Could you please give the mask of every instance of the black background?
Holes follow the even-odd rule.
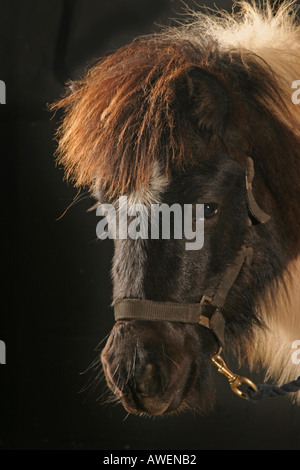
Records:
[[[63,217],[59,218],[75,197],[76,191],[64,182],[62,170],[55,166],[53,155],[55,148],[54,134],[58,121],[47,110],[47,105],[61,95],[65,81],[79,76],[90,61],[127,43],[135,36],[157,30],[155,23],[170,24],[175,17],[181,18],[182,4],[176,0],[84,0],[0,1],[0,79],[6,82],[7,104],[0,106],[1,125],[2,247],[2,293],[0,339],[6,342],[8,364],[0,366],[0,449],[107,449],[170,449],[220,450],[227,449],[300,449],[300,410],[282,397],[252,405],[232,395],[223,377],[216,375],[218,401],[215,410],[206,416],[188,414],[152,419],[128,415],[120,405],[104,404],[98,398],[102,392],[101,388],[90,395],[79,392],[90,376],[82,373],[97,356],[94,348],[109,332],[112,326],[110,267],[113,246],[110,241],[99,242],[96,238],[96,214],[87,210],[93,204],[84,191]],[[214,1],[218,7],[231,8],[232,1]],[[212,6],[212,1],[197,3]],[[196,3],[185,1],[190,7]],[[253,379],[262,379],[259,373]]]

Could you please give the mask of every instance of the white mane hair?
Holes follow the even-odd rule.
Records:
[[[300,80],[300,25],[298,17],[299,7],[296,0],[284,0],[283,2],[266,0],[251,1],[235,1],[231,13],[224,10],[216,10],[204,7],[202,11],[196,11],[186,8],[188,20],[176,27],[167,28],[169,34],[172,38],[185,39],[195,42],[202,42],[204,36],[209,36],[215,41],[219,48],[225,52],[236,51],[246,55],[250,52],[261,58],[274,73],[286,95],[286,105],[300,126],[300,107],[293,104],[291,97],[293,92],[292,85],[296,80]]]

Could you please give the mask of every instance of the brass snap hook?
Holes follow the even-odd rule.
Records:
[[[256,393],[258,390],[257,386],[249,379],[245,377],[241,376],[230,371],[225,362],[223,358],[222,358],[219,353],[212,357],[212,361],[216,366],[218,370],[221,374],[225,375],[229,382],[232,391],[240,397],[246,399],[248,398],[245,393],[241,390],[239,388],[242,384],[246,384],[252,388]]]

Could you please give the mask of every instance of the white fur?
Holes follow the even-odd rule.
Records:
[[[286,273],[285,278],[287,289],[283,285],[279,285],[275,298],[271,298],[267,305],[262,305],[258,306],[259,315],[266,324],[266,329],[256,328],[255,334],[254,344],[249,345],[249,361],[252,367],[259,364],[263,366],[266,371],[266,380],[275,380],[280,385],[286,382],[297,379],[300,375],[300,364],[294,364],[293,357],[295,350],[292,346],[295,341],[300,341],[300,256],[290,264]],[[300,402],[300,392],[290,397]]]
[[[130,194],[128,198],[128,204],[143,204],[148,207],[152,204],[156,204],[160,203],[162,193],[165,192],[169,185],[169,179],[163,172],[160,167],[159,161],[155,160],[153,164],[150,181],[148,187],[143,187]]]
[[[282,120],[287,126],[292,127],[293,131],[298,134],[300,125],[300,107],[295,105],[292,101],[292,83],[300,78],[300,26],[297,17],[298,8],[294,0],[289,0],[282,2],[275,16],[269,1],[265,0],[260,2],[248,1],[234,2],[234,14],[230,14],[226,11],[213,11],[213,16],[206,8],[204,13],[188,10],[191,17],[187,23],[178,28],[170,28],[169,32],[170,36],[201,43],[204,37],[211,37],[224,51],[239,51],[247,62],[246,56],[249,52],[258,56],[275,72],[277,80],[285,95],[285,101],[291,115],[299,125],[294,124],[288,116],[278,113],[278,118]]]

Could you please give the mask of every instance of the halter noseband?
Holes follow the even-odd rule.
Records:
[[[134,319],[156,321],[167,321],[199,324],[211,330],[222,347],[225,347],[225,320],[221,312],[221,310],[226,300],[228,292],[234,283],[245,261],[250,265],[252,257],[252,248],[243,246],[232,264],[227,269],[222,279],[216,292],[213,297],[203,295],[199,303],[191,303],[160,302],[143,299],[123,299],[115,305],[114,310],[115,320],[130,320]]]

